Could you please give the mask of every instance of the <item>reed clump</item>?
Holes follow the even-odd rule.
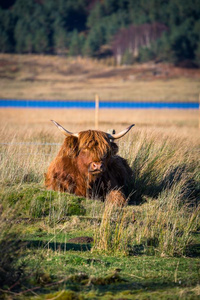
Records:
[[[104,210],[102,217],[101,223],[95,234],[95,241],[94,245],[93,250],[101,251],[109,254],[113,254],[113,253],[117,254],[121,253],[122,254],[127,254],[127,250],[129,242],[129,235],[126,226],[125,226],[128,213],[126,210],[116,207],[116,205],[110,202],[106,202]]]

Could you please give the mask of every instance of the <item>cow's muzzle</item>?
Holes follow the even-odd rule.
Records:
[[[91,164],[90,162],[89,168],[90,169],[88,169],[91,174],[99,174],[104,172],[105,171],[105,167],[103,163],[101,162],[92,162]]]

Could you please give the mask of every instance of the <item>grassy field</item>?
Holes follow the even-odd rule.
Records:
[[[94,100],[95,94],[99,94],[101,100],[119,101],[117,100],[142,101],[189,101],[198,102],[200,87],[200,69],[185,69],[177,68],[167,64],[159,64],[151,63],[139,65],[117,67],[110,65],[105,65],[104,61],[99,62],[89,59],[78,58],[74,59],[56,56],[28,55],[16,55],[0,54],[0,99],[36,99],[59,100]]]
[[[102,202],[45,190],[43,174],[58,151],[64,137],[49,120],[54,119],[71,131],[78,131],[94,127],[94,110],[28,110],[0,109],[1,142],[0,147],[0,257],[0,298],[5,299],[150,299],[199,299],[200,293],[200,235],[199,209],[200,185],[200,143],[197,111],[147,110],[101,110],[99,128],[104,131],[113,128],[119,131],[131,123],[137,124],[130,133],[119,141],[120,154],[128,160],[134,171],[133,183],[129,186],[132,196],[129,205],[121,209]]]

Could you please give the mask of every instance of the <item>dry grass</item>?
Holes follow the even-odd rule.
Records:
[[[88,59],[72,59],[64,57],[28,55],[16,55],[0,54],[0,98],[11,99],[36,99],[59,100],[93,100],[96,93],[98,93],[103,101],[104,100],[156,101],[198,101],[198,97],[200,89],[200,70],[195,70],[179,69],[168,65],[148,64],[119,67],[107,66],[102,63]]]
[[[13,137],[13,133],[18,139],[23,140],[26,134],[26,139],[30,139],[29,135],[36,135],[41,133],[52,134],[50,140],[63,140],[63,136],[59,133],[54,125],[49,121],[53,119],[60,123],[70,131],[79,131],[94,128],[94,110],[80,109],[0,109],[0,127],[4,133],[4,137],[2,141],[6,141]],[[199,131],[198,127],[199,117],[197,110],[138,110],[110,109],[106,110],[100,110],[99,115],[99,130],[107,130],[113,128],[117,130],[121,130],[125,127],[133,123],[137,125],[132,130],[133,135],[138,130],[144,129],[149,132],[156,131],[165,133],[170,135],[178,134],[181,138],[192,139],[199,139]]]

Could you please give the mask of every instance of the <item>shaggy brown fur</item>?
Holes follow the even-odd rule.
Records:
[[[57,156],[50,165],[45,177],[45,184],[48,189],[56,190],[73,193],[80,196],[95,198],[100,198],[101,200],[105,200],[107,194],[109,194],[109,201],[115,202],[119,205],[123,205],[126,200],[126,187],[131,176],[132,172],[125,159],[124,159],[117,155],[118,147],[115,143],[111,141],[106,133],[100,131],[88,130],[79,133],[79,137],[70,136],[66,138]],[[114,189],[115,193],[111,193]]]

